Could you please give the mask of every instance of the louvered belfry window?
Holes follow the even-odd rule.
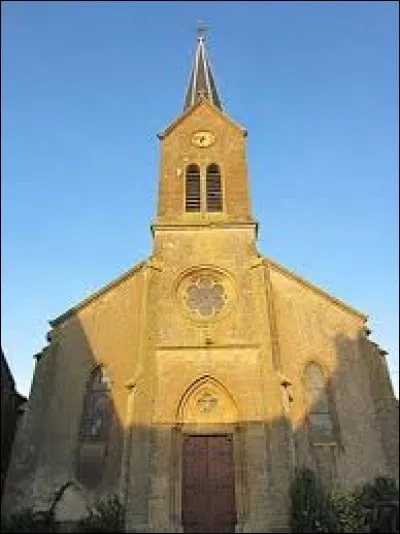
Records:
[[[196,164],[192,164],[187,167],[186,172],[186,191],[185,206],[186,212],[199,212],[201,208],[200,195],[200,169]]]
[[[206,208],[208,212],[218,212],[222,211],[222,199],[221,176],[219,166],[215,164],[212,164],[207,167],[206,178]]]

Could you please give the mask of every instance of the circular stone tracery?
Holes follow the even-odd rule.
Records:
[[[202,316],[208,316],[215,315],[224,305],[226,298],[225,290],[222,285],[208,276],[204,276],[200,275],[186,288],[186,303],[190,310]]]
[[[177,291],[178,296],[187,312],[197,319],[204,320],[210,319],[219,316],[221,312],[225,311],[230,301],[233,293],[232,283],[228,277],[219,271],[203,268],[189,274],[183,277],[178,285]]]

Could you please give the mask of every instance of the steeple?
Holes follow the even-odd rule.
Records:
[[[160,140],[160,178],[156,221],[152,225],[156,250],[165,237],[159,237],[166,231],[186,232],[189,228],[193,230],[200,227],[211,230],[217,228],[241,229],[246,228],[254,232],[257,223],[252,218],[247,176],[245,139],[246,131],[223,112],[204,45],[204,27],[200,27],[194,63],[187,90],[183,112],[158,136]]]
[[[222,106],[218,94],[216,86],[206,51],[204,41],[204,36],[206,28],[201,22],[198,27],[198,40],[194,63],[185,97],[184,110],[185,111],[203,97],[207,98],[209,101],[221,110],[222,110]]]

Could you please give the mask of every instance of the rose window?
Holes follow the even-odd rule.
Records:
[[[226,295],[223,285],[215,280],[208,276],[200,276],[193,279],[191,284],[187,286],[186,295],[186,301],[187,305],[191,310],[204,317],[215,315],[223,307],[226,300]]]
[[[208,321],[218,317],[219,318],[228,313],[234,300],[235,294],[234,287],[231,278],[219,270],[205,267],[192,270],[186,273],[178,280],[176,288],[176,295],[182,306],[182,311],[201,321]]]

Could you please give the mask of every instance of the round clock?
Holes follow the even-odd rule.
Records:
[[[215,140],[215,137],[213,133],[209,131],[205,131],[201,130],[203,131],[196,131],[192,136],[192,142],[195,146],[202,147],[207,147],[213,144]]]

